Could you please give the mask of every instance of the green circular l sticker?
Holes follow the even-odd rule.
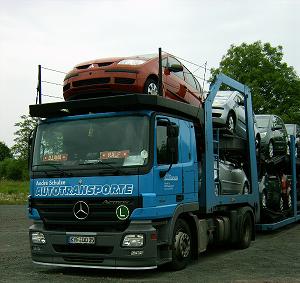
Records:
[[[119,220],[126,220],[129,216],[129,211],[128,207],[124,205],[119,205],[121,206],[118,206],[116,210],[116,214]]]

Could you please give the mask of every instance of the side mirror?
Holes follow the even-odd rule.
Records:
[[[240,106],[244,106],[244,101],[240,100],[240,102],[239,100],[237,104]]]
[[[179,127],[177,125],[173,124],[169,124],[167,127],[167,137],[170,138],[175,137],[173,138],[178,138],[179,134]]]
[[[178,64],[173,64],[167,68],[170,70],[168,71],[173,72],[179,72],[183,71],[183,69],[182,65]]]
[[[167,170],[163,170],[159,172],[160,178],[163,178],[170,170],[173,164],[178,162],[178,144],[179,128],[177,125],[173,124],[168,124],[167,129],[167,146],[168,160],[170,160],[170,165],[168,169]]]
[[[31,157],[32,150],[33,136],[35,130],[31,130],[28,137],[27,152],[28,154],[27,159],[28,157],[27,162],[28,169],[30,169]]]
[[[177,162],[178,156],[178,144],[179,128],[178,126],[173,124],[169,124],[167,128],[167,146],[169,151],[172,156],[171,157],[172,163]]]

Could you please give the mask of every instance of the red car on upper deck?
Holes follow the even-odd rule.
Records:
[[[158,95],[158,73],[159,67],[157,54],[151,54],[149,55],[140,55],[131,57],[96,59],[76,65],[65,77],[63,88],[63,95],[65,100],[81,99],[108,95],[132,93],[142,93]],[[171,55],[162,53],[163,79],[163,96],[200,107],[202,106],[203,98],[203,91],[198,81],[193,75],[181,62]]]

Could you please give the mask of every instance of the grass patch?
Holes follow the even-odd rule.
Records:
[[[29,181],[20,181],[4,180],[0,180],[0,204],[26,204],[28,195],[29,195]]]

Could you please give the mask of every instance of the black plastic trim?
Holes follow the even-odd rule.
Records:
[[[30,105],[29,108],[30,115],[33,117],[50,118],[66,116],[71,116],[83,114],[87,114],[91,112],[97,113],[106,112],[113,112],[143,110],[152,110],[180,116],[196,120],[202,124],[204,123],[204,112],[203,108],[199,108],[191,105],[162,97],[144,94],[128,94],[126,95],[121,95],[90,99],[76,100],[72,100],[64,102]]]

